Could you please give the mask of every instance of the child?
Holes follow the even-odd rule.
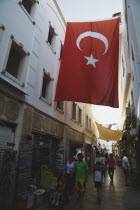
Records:
[[[60,178],[59,176],[58,184],[56,190],[53,194],[51,198],[51,204],[54,205],[58,206],[59,205],[62,198],[64,194],[65,184],[65,180],[63,176],[61,176]]]
[[[103,170],[101,162],[97,162],[95,166],[94,174],[95,188],[97,188],[97,195],[98,193],[97,198],[100,202],[101,200],[101,191],[103,176]]]

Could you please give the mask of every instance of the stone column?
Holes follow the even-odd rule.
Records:
[[[18,120],[18,124],[16,129],[15,138],[15,148],[14,148],[18,153],[19,151],[19,147],[21,139],[22,133],[23,120],[24,114],[24,105],[21,105],[20,108]]]

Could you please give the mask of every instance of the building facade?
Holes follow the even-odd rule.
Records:
[[[55,91],[57,83],[57,79],[61,62],[66,27],[66,23],[55,0],[43,0],[39,1],[33,0],[25,0],[19,1],[15,0],[9,1],[0,1],[0,166],[1,174],[6,172],[2,169],[4,164],[2,160],[3,155],[10,155],[5,153],[5,149],[11,152],[13,151],[11,160],[14,164],[7,170],[13,170],[14,181],[11,186],[5,186],[11,189],[10,201],[8,205],[12,205],[13,199],[12,194],[13,190],[18,196],[27,191],[28,186],[34,182],[35,186],[39,184],[42,176],[41,171],[44,164],[47,169],[52,171],[63,166],[63,165],[70,155],[73,156],[80,152],[84,153],[91,161],[92,157],[92,151],[91,146],[96,140],[94,133],[92,107],[91,105],[74,102],[54,102]]]
[[[140,187],[140,183],[139,179],[140,175],[140,128],[140,113],[139,109],[140,103],[139,104],[140,97],[140,93],[139,89],[140,85],[140,70],[139,66],[140,52],[140,34],[139,19],[140,15],[139,12],[140,6],[140,2],[137,0],[131,1],[133,0],[125,0],[127,1],[123,1],[124,7],[124,20],[127,32],[126,35],[128,42],[128,63],[130,67],[129,67],[131,71],[131,87],[129,91],[128,102],[128,107],[129,107],[128,111],[128,115],[130,115],[126,118],[129,119],[126,122],[128,129],[126,129],[128,134],[130,133],[130,130],[133,131],[132,128],[135,128],[134,136],[134,144],[136,151],[136,169],[137,187]]]

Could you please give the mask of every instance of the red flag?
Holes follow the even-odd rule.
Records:
[[[110,106],[117,108],[118,106],[118,62],[119,40],[119,18],[104,21],[92,22],[67,23],[66,37],[65,40],[62,58],[56,91],[55,101],[74,101],[93,104]]]

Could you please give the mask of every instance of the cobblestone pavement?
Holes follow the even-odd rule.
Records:
[[[73,199],[69,202],[64,205],[63,209],[66,210],[140,210],[140,192],[136,191],[134,187],[130,186],[125,186],[124,183],[124,177],[122,169],[119,166],[115,171],[113,185],[110,181],[108,174],[106,176],[102,189],[102,199],[101,203],[98,203],[97,200],[96,190],[93,183],[92,176],[89,176],[85,197],[83,202],[78,201],[77,198],[76,194],[73,195]],[[42,207],[35,210],[45,210],[58,209],[58,207],[56,208],[54,207],[50,208],[46,206]]]

